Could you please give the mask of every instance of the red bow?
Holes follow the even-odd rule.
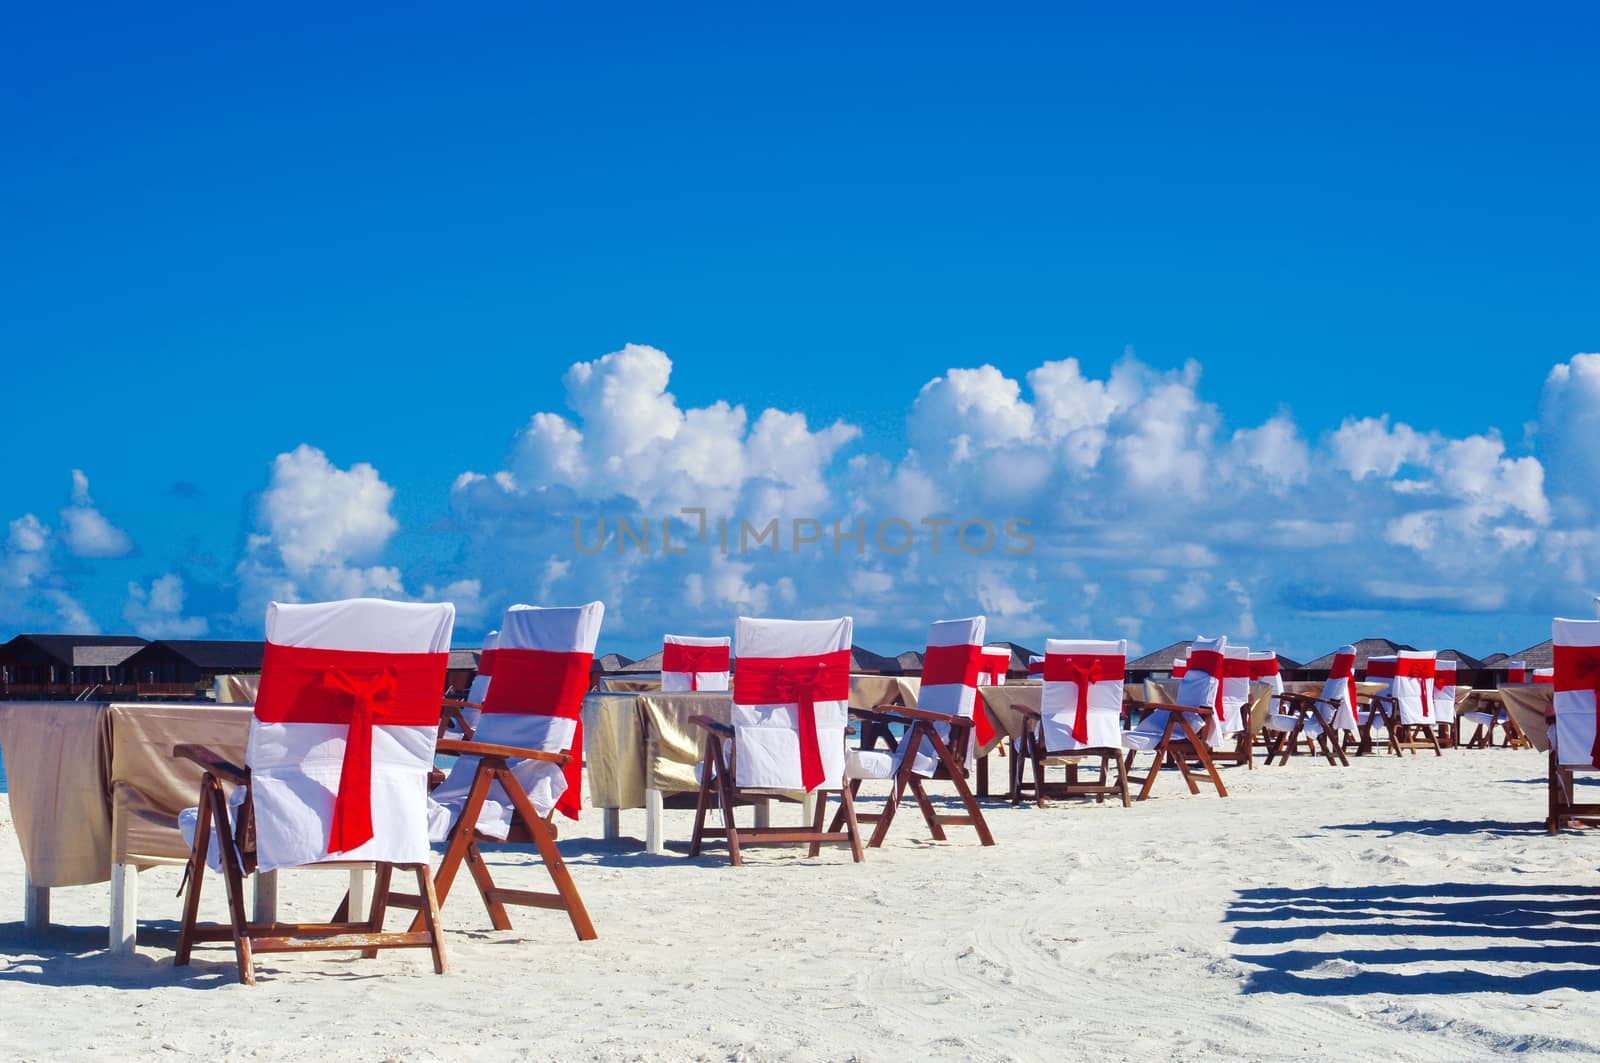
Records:
[[[1596,730],[1594,742],[1591,749],[1591,764],[1600,769],[1600,647],[1555,645],[1554,650],[1554,674],[1552,678],[1555,692],[1572,691],[1585,691],[1594,693],[1596,700]]]
[[[378,726],[424,726],[437,724],[448,661],[448,653],[385,653],[286,646],[268,642],[264,652],[261,684],[254,712],[256,720],[271,724],[311,723],[348,725],[328,844],[329,854],[350,852],[374,838],[371,799],[373,727]]]
[[[691,691],[698,690],[698,674],[703,672],[710,673],[723,673],[728,671],[730,666],[730,648],[726,645],[695,645],[667,642],[663,648],[662,671],[667,672],[690,674]]]
[[[593,656],[591,652],[538,650],[503,646],[496,649],[495,677],[486,696],[483,711],[487,714],[534,715],[573,719],[575,724],[572,746],[567,752],[570,756],[564,770],[567,786],[555,807],[568,817],[577,821],[582,805],[581,796],[583,753],[582,702],[587,691]]]
[[[1088,700],[1090,687],[1096,682],[1121,677],[1126,661],[1121,655],[1065,654],[1047,656],[1045,664],[1045,682],[1070,682],[1076,684],[1076,704],[1072,732],[1074,739],[1081,745],[1088,744]]]
[[[797,707],[801,779],[803,787],[809,793],[826,780],[817,728],[815,705],[816,701],[848,701],[850,650],[846,649],[820,655],[773,658],[738,658],[734,698],[740,705],[768,705],[794,703]]]

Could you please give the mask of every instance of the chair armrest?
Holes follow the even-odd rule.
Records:
[[[872,709],[852,708],[848,710],[849,717],[868,722],[885,723],[896,722],[896,714],[901,710],[897,705]]]
[[[974,721],[970,718],[940,713],[922,709],[898,706],[879,706],[880,715],[903,722],[921,721],[959,726],[972,726]]]
[[[237,765],[227,760],[210,748],[202,745],[186,743],[177,745],[172,750],[173,757],[192,761],[216,777],[238,785],[243,785],[249,782],[250,774],[248,769]]]
[[[1210,716],[1214,714],[1214,710],[1210,707],[1202,707],[1142,701],[1125,701],[1124,707],[1136,709],[1142,712],[1164,711],[1169,712],[1179,712],[1204,716]]]
[[[452,699],[446,698],[441,700],[443,706],[459,710],[470,709],[481,710],[484,706],[480,703],[471,702],[461,699]]]
[[[689,722],[709,731],[731,738],[735,732],[730,725],[724,724],[708,716],[702,715],[691,716]]]
[[[446,739],[436,742],[436,752],[456,755],[535,760],[561,765],[566,765],[571,758],[566,754],[472,741]]]

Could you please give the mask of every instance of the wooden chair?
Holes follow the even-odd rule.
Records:
[[[1600,621],[1561,619],[1553,620],[1554,664],[1551,695],[1554,725],[1550,732],[1547,831],[1552,835],[1571,825],[1600,825],[1600,803],[1576,802],[1575,773],[1600,771]]]
[[[663,654],[661,670],[661,691],[666,692],[705,691],[728,691],[730,674],[730,639],[726,637],[699,637],[672,635],[664,636]]]
[[[1441,745],[1454,748],[1459,746],[1459,736],[1457,731],[1456,688],[1457,661],[1437,659],[1435,663],[1435,673],[1432,687],[1431,702]]]
[[[851,798],[858,798],[864,780],[889,780],[891,789],[882,812],[855,811],[857,822],[876,824],[867,847],[880,848],[908,790],[915,799],[934,840],[946,841],[946,826],[972,826],[985,847],[995,842],[969,783],[975,761],[976,745],[975,718],[979,713],[977,686],[986,620],[982,616],[933,623],[929,630],[917,707],[879,706],[872,710],[852,710],[851,715],[868,726],[885,730],[894,725],[903,728],[903,739],[889,752],[866,747],[848,752],[845,772]],[[965,814],[941,814],[927,794],[924,780],[942,780],[952,782]],[[845,810],[842,804],[829,829],[837,833],[845,823]]]
[[[1197,638],[1191,646],[1183,677],[1180,681],[1175,705],[1133,700],[1125,702],[1131,711],[1142,715],[1137,725],[1122,734],[1126,771],[1132,772],[1138,752],[1150,752],[1154,755],[1144,778],[1129,775],[1128,781],[1140,784],[1139,801],[1148,799],[1159,773],[1169,767],[1177,770],[1193,795],[1199,793],[1198,780],[1212,784],[1220,797],[1227,797],[1227,790],[1211,758],[1209,736],[1215,724],[1215,706],[1220,693],[1226,637],[1211,639]],[[1191,771],[1190,760],[1198,764],[1199,772]]]
[[[1020,804],[1025,791],[1031,791],[1037,807],[1044,807],[1047,798],[1093,797],[1099,804],[1109,795],[1119,796],[1124,807],[1129,807],[1128,765],[1124,763],[1122,726],[1127,640],[1108,641],[1047,639],[1040,707],[1037,713],[1025,705],[1012,705],[1028,719],[1017,744],[1017,760],[1013,767],[1012,804]],[[1099,759],[1098,777],[1092,781],[1081,777],[1082,761]],[[1046,779],[1046,770],[1052,761],[1060,763],[1066,777],[1055,783]]]
[[[182,919],[174,963],[186,966],[197,943],[232,941],[241,983],[255,985],[254,956],[270,952],[353,950],[369,957],[385,949],[427,948],[439,974],[447,965],[429,865],[425,780],[433,762],[440,695],[444,688],[454,606],[357,599],[327,604],[269,604],[261,681],[243,767],[199,745],[178,745],[173,754],[203,767],[199,806],[180,815],[180,824],[191,839]],[[337,918],[325,923],[253,923],[246,919],[243,880],[250,873],[297,867],[370,866],[377,868],[372,906],[364,919]],[[197,911],[208,866],[223,873],[230,914],[227,924],[199,924]],[[384,932],[383,923],[390,907],[415,910],[416,922],[407,932]],[[395,871],[416,876],[416,893],[397,893],[391,889]],[[231,801],[224,784],[235,787]]]
[[[815,621],[780,620],[738,617],[735,631],[736,654],[731,726],[701,715],[693,720],[705,733],[695,820],[689,854],[697,857],[708,840],[707,817],[715,809],[721,816],[731,865],[741,866],[743,849],[753,845],[807,845],[811,856],[819,855],[822,844],[847,844],[856,863],[864,858],[852,793],[844,779],[852,622],[849,617]],[[734,816],[739,806],[770,799],[775,792],[815,794],[814,821],[807,827],[739,827]],[[844,830],[824,830],[825,794],[838,792],[844,811]]]
[[[581,704],[590,682],[591,663],[604,613],[603,603],[592,602],[582,606],[547,608],[514,605],[504,616],[495,651],[492,681],[485,690],[482,714],[469,740],[441,740],[438,751],[458,756],[445,782],[432,794],[430,827],[434,840],[445,842],[445,853],[433,880],[440,905],[444,904],[463,865],[471,875],[495,930],[511,929],[506,905],[565,910],[580,941],[597,937],[578,890],[556,844],[554,812],[578,819],[582,753]],[[540,892],[498,887],[483,856],[484,848],[503,844],[534,844],[551,879],[555,892]]]
[[[1338,696],[1332,699],[1302,693],[1279,693],[1271,696],[1280,706],[1268,719],[1267,730],[1272,737],[1269,741],[1265,763],[1270,766],[1273,757],[1281,755],[1280,766],[1286,765],[1290,756],[1299,752],[1300,741],[1305,741],[1310,752],[1319,753],[1334,766],[1348,766],[1349,762],[1339,740],[1335,721],[1343,702]]]
[[[1397,709],[1397,725],[1393,730],[1394,743],[1400,750],[1409,750],[1414,757],[1418,749],[1431,749],[1437,757],[1442,755],[1436,728],[1431,695],[1437,655],[1431,651],[1404,651],[1399,652],[1390,692]]]

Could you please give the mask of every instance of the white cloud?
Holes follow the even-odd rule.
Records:
[[[182,578],[173,572],[154,579],[147,589],[136,583],[128,584],[128,599],[123,611],[123,617],[141,637],[152,639],[172,638],[177,639],[197,638],[205,636],[209,630],[209,621],[204,617],[184,616],[185,593]]]
[[[72,469],[72,504],[61,511],[63,540],[75,556],[87,558],[116,558],[126,556],[132,552],[133,544],[127,533],[111,524],[95,507],[89,492],[89,480],[82,470]]]

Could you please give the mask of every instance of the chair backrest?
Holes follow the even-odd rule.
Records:
[[[1227,647],[1226,636],[1214,638],[1198,637],[1191,643],[1184,672],[1175,699],[1176,704],[1196,707],[1215,708],[1221,690],[1224,671],[1224,657]]]
[[[1213,738],[1238,733],[1247,725],[1246,710],[1249,703],[1250,685],[1250,652],[1248,647],[1227,645],[1223,654],[1223,679],[1215,706],[1218,712],[1219,727],[1213,730]]]
[[[1121,748],[1121,722],[1127,650],[1127,640],[1106,641],[1049,639],[1046,645],[1044,683],[1041,695],[1041,727],[1047,752],[1090,748]]]
[[[1396,673],[1389,692],[1396,698],[1399,710],[1399,723],[1407,725],[1432,724],[1436,722],[1430,695],[1435,672],[1436,655],[1435,651],[1414,651],[1404,650],[1399,652],[1396,664]]]
[[[1187,658],[1173,658],[1170,675],[1174,679],[1182,679],[1186,673],[1187,669]]]
[[[1600,637],[1600,621],[1557,619],[1553,621],[1554,660],[1553,701],[1555,716],[1554,745],[1558,763],[1566,767],[1600,768],[1600,733],[1597,729],[1597,715],[1600,711]]]
[[[1283,683],[1280,672],[1278,656],[1274,651],[1262,651],[1251,653],[1249,658],[1250,678],[1251,683],[1259,682],[1268,684],[1272,689],[1273,694],[1283,693]]]
[[[315,604],[269,603],[261,681],[247,744],[256,822],[258,866],[263,870],[309,864],[332,857],[410,863],[428,860],[427,780],[432,764],[454,620],[454,605],[355,599]]]
[[[1332,717],[1332,724],[1337,729],[1355,729],[1359,724],[1356,716],[1357,696],[1354,674],[1356,651],[1353,645],[1344,645],[1337,650],[1328,677],[1323,686],[1321,697],[1327,701],[1339,701],[1339,707]]]
[[[1398,673],[1398,655],[1387,655],[1368,658],[1365,674],[1365,683],[1381,685],[1382,689],[1374,692],[1374,696],[1391,696],[1393,683]]]
[[[703,691],[725,691],[729,689],[731,639],[727,637],[694,637],[667,634],[664,639],[661,675],[662,692]]]
[[[489,631],[484,637],[479,656],[477,670],[470,686],[466,700],[472,704],[481,706],[487,696],[487,692],[492,678],[495,652],[499,631]]]
[[[986,625],[986,617],[977,617],[939,621],[930,625],[916,707],[923,710],[971,719],[975,713],[977,680],[981,669],[982,646]]]
[[[1453,723],[1456,718],[1455,706],[1457,686],[1457,661],[1440,659],[1435,661],[1435,667],[1431,703],[1435,717],[1442,723]]]
[[[1011,662],[1011,652],[1006,646],[984,646],[979,678],[979,685],[1005,685]]]
[[[1507,661],[1505,665],[1506,675],[1505,683],[1510,684],[1522,684],[1527,682],[1527,671],[1525,661]]]
[[[476,741],[561,753],[573,748],[583,698],[588,689],[593,655],[604,614],[603,602],[596,601],[578,607],[513,606],[504,614],[495,650],[494,678],[488,689]]]
[[[1533,672],[1531,681],[1536,684],[1553,684],[1554,676],[1554,668],[1535,668]]]
[[[738,617],[736,624],[732,722],[735,733],[735,785],[741,788],[804,790],[839,788],[843,783],[848,706],[852,620],[848,617],[812,621]]]
[[[1030,655],[1028,661],[1028,675],[1030,679],[1042,679],[1044,671],[1044,667],[1046,658],[1042,655]]]

